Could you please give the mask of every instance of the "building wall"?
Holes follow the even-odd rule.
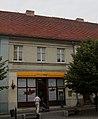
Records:
[[[73,52],[73,48],[72,44],[67,44],[63,42],[60,43],[56,42],[48,42],[42,41],[41,43],[41,39],[38,41],[34,39],[28,40],[30,39],[12,39],[14,38],[10,39],[9,48],[9,87],[13,79],[16,86],[15,90],[12,90],[10,86],[9,90],[9,110],[15,107],[17,107],[17,72],[22,71],[30,71],[34,72],[39,71],[53,71],[66,72],[66,70],[68,66],[69,62],[73,61],[72,60],[72,56],[71,55]],[[21,62],[17,62],[13,61],[13,51],[14,45],[23,45],[23,61]],[[46,47],[46,59],[45,63],[37,62],[37,47]],[[57,48],[65,48],[65,62],[63,63],[58,63],[57,60]],[[66,97],[65,95],[66,101],[66,105],[75,105],[76,103],[76,101],[75,96],[69,97],[68,98],[67,92],[68,94],[68,88],[66,91]],[[74,103],[71,99],[74,97]]]
[[[16,89],[17,86],[17,73],[15,72],[9,72],[9,87],[8,92],[9,90],[8,95],[8,112],[10,109],[14,109],[16,107],[17,109],[17,87]],[[12,89],[11,87],[12,83],[12,79],[16,87],[15,88],[15,89]]]
[[[72,61],[72,57],[71,54],[73,53],[73,49],[71,45],[67,45],[62,43],[63,44],[59,44],[55,43],[55,44],[40,42],[33,42],[33,40],[28,42],[24,40],[19,41],[15,40],[17,41],[13,40],[15,41],[11,41],[10,44],[9,60],[11,62],[10,65],[10,69],[12,68],[16,69],[15,68],[17,69],[18,67],[22,69],[25,69],[25,65],[28,71],[30,69],[35,70],[56,70],[60,71],[58,70],[62,71],[60,70],[64,71],[66,69],[66,65],[70,64],[68,63]],[[22,63],[19,63],[20,67],[19,67],[17,62],[13,67],[13,46],[16,45],[23,45],[23,59]],[[37,61],[37,47],[46,47],[46,61],[44,63],[38,62]],[[58,63],[57,60],[57,48],[65,48],[65,62],[63,63]],[[35,67],[30,68],[31,66],[32,65]]]
[[[8,51],[9,47],[9,41],[8,37],[0,37],[0,56],[2,56],[2,59],[3,61],[8,60],[8,55],[9,49]],[[0,112],[6,112],[8,109],[8,89],[3,89],[5,90],[1,90],[0,93]],[[3,80],[0,80],[0,86],[8,86],[8,77]],[[8,62],[5,64],[8,65]]]

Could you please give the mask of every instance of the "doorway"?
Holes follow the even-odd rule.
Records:
[[[46,83],[46,79],[38,79],[38,96],[40,97],[41,101],[41,106],[43,102],[47,105],[47,94]]]

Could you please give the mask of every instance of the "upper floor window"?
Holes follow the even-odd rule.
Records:
[[[22,51],[23,53],[22,49],[23,51],[23,46],[19,45],[15,45],[14,48],[14,60],[17,61],[22,61]]]
[[[47,48],[43,47],[38,47],[37,50],[37,61],[44,62],[45,60],[45,49]]]
[[[65,54],[64,53],[65,49],[63,48],[57,48],[57,62],[65,62]]]

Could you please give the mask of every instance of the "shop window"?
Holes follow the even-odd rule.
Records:
[[[31,79],[31,77],[29,80],[29,77],[27,83],[28,87],[35,87],[36,86],[35,79]]]
[[[56,86],[56,79],[48,79],[48,86],[51,87]]]
[[[19,78],[18,81],[18,87],[26,87],[26,78],[21,78],[23,79]]]
[[[64,85],[64,79],[57,79],[57,86],[59,87],[63,87]]]
[[[33,101],[36,95],[36,83],[35,79],[31,78],[19,78],[18,81],[18,102],[28,102]]]
[[[49,89],[48,87],[49,93],[49,101],[57,100],[56,93],[56,79],[48,79],[48,85]]]
[[[56,95],[56,88],[49,88],[49,101],[52,101],[57,100]]]
[[[59,91],[58,89],[58,99],[59,101],[64,100],[64,91],[60,89]]]
[[[18,90],[18,102],[26,102],[26,95],[24,95],[24,92],[26,92],[26,88],[21,88],[19,89]]]

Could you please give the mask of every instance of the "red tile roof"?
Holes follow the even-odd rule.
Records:
[[[21,13],[10,12],[0,11],[0,34],[5,35],[11,35],[22,36],[33,37],[54,39],[71,40],[84,40],[88,38],[97,39],[98,39],[98,24],[85,22],[81,22],[74,20],[65,19],[61,18],[49,17],[35,15],[33,16],[29,16],[25,14]]]

